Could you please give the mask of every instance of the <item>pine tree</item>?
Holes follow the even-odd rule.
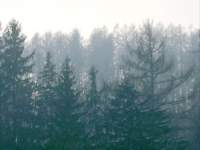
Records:
[[[1,114],[1,128],[0,137],[2,137],[0,142],[1,148],[6,149],[23,149],[30,148],[32,140],[30,135],[32,130],[31,128],[32,120],[32,93],[33,92],[31,74],[32,76],[32,67],[31,60],[33,56],[33,53],[27,56],[24,56],[24,48],[25,36],[21,33],[21,29],[20,25],[16,20],[12,20],[7,27],[3,33],[2,37],[3,45],[1,51],[1,63],[0,67],[1,85],[1,106],[0,110]]]

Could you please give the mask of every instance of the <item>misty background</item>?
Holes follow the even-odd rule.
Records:
[[[199,19],[200,17],[199,6],[200,8],[199,0],[155,0],[151,1],[141,0],[116,0],[118,1],[110,0],[72,0],[41,0],[20,0],[16,1],[12,0],[0,0],[0,15],[1,21],[4,26],[13,18],[17,19],[19,22],[23,23],[23,31],[27,35],[29,40],[37,31],[42,34],[49,31],[53,32],[62,31],[66,33],[70,33],[74,28],[78,28],[84,37],[88,37],[94,28],[97,28],[105,26],[107,27],[109,31],[112,31],[114,26],[118,24],[122,26],[125,24],[129,25],[131,24],[140,25],[148,18],[153,19],[157,23],[161,22],[165,25],[173,24],[176,25],[181,25],[188,29],[191,25],[194,28],[199,28],[200,23]]]
[[[200,5],[199,0],[172,0],[164,1],[158,0],[146,1],[126,0],[120,1],[90,0],[80,1],[58,0],[42,1],[36,0],[0,1],[0,137],[0,149],[5,150],[117,150],[200,150],[200,102],[200,80],[199,76],[200,54]]]

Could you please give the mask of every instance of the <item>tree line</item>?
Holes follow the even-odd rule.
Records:
[[[49,33],[44,39],[36,35],[27,43],[25,35],[21,32],[21,26],[16,20],[12,20],[0,34],[0,150],[24,150],[28,149],[47,150],[122,150],[181,150],[185,149],[200,150],[200,142],[198,138],[200,134],[199,89],[199,71],[200,31],[196,30],[189,33],[183,32],[181,28],[170,28],[166,29],[160,25],[156,26],[152,21],[148,20],[139,28],[134,27],[126,28],[122,31],[116,27],[112,34],[107,33],[106,29],[98,30],[91,35],[89,44],[83,43],[77,29],[71,34],[70,38],[60,33],[53,39]]]

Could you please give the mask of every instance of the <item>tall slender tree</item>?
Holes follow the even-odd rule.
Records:
[[[56,93],[55,89],[57,84],[57,76],[55,70],[55,66],[52,62],[52,57],[50,52],[47,52],[46,58],[46,62],[42,71],[40,74],[39,78],[38,93],[38,104],[37,102],[38,108],[38,125],[40,128],[41,132],[39,140],[40,141],[42,146],[44,146],[49,142],[52,137],[53,139],[54,133],[53,127],[54,121],[53,123],[55,116],[55,109]]]
[[[80,147],[80,142],[82,130],[80,125],[79,116],[79,95],[78,97],[79,92],[75,86],[76,82],[75,81],[75,77],[73,72],[71,63],[69,58],[66,58],[65,62],[64,62],[59,76],[58,77],[58,83],[56,87],[56,101],[54,107],[55,107],[54,130],[56,130],[54,136],[50,142],[48,146],[48,149],[58,149],[63,150],[67,149],[70,150],[79,149]]]
[[[96,78],[97,70],[94,68],[96,67],[92,67],[89,72],[89,84],[88,89],[86,95],[84,115],[85,129],[85,140],[86,138],[85,147],[87,149],[102,149],[103,146],[104,148],[103,141],[105,140],[104,137],[104,126],[103,128],[104,113],[102,109],[101,98],[100,99],[100,94],[97,88]]]
[[[1,50],[1,63],[0,67],[1,85],[1,106],[0,110],[1,114],[1,127],[0,136],[1,137],[0,145],[2,149],[25,149],[30,147],[32,141],[30,136],[31,132],[32,112],[32,91],[33,93],[32,84],[32,78],[31,80],[32,72],[32,68],[33,64],[29,61],[33,58],[33,54],[26,56],[24,56],[24,48],[25,36],[22,34],[20,24],[16,20],[12,20],[8,25],[3,33],[2,38],[3,44]]]

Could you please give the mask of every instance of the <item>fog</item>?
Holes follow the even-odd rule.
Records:
[[[133,23],[137,25],[141,24],[148,18],[155,20],[157,23],[161,22],[166,25],[170,24],[181,25],[188,29],[191,26],[198,28],[200,23],[199,19],[200,17],[199,6],[200,8],[199,0],[169,0],[165,1],[161,0],[153,0],[151,1],[141,0],[83,0],[85,1],[79,0],[35,0],[16,0],[18,1],[10,0],[0,0],[0,15],[1,21],[5,26],[10,19],[14,18],[23,23],[23,30],[29,37],[33,36],[35,32],[44,33],[50,31],[54,32],[61,31],[69,33],[73,28],[78,28],[84,36],[88,36],[92,31],[95,27],[101,27],[105,25],[111,31],[116,24],[124,25]]]
[[[48,1],[44,0],[27,1],[23,0],[15,1],[1,1],[0,10],[0,123],[0,149],[5,150],[200,150],[200,144],[200,85],[200,35],[199,0],[173,0],[163,1],[159,0],[147,1],[126,0],[122,1],[88,0],[83,1],[55,0]]]

